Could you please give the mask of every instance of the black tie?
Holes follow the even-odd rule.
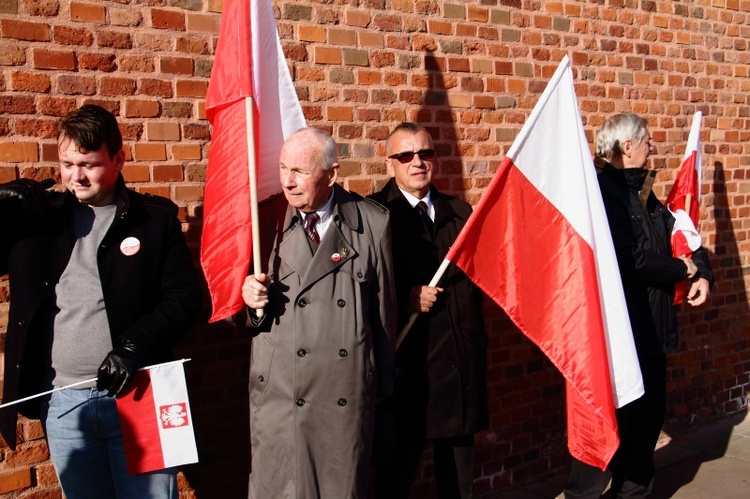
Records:
[[[304,222],[304,229],[308,237],[315,245],[319,244],[320,240],[319,234],[316,229],[316,225],[319,220],[319,216],[315,213],[310,213],[306,215]]]
[[[428,232],[432,235],[433,231],[433,222],[429,215],[428,211],[428,207],[424,201],[419,201],[416,206],[420,213],[423,221]]]

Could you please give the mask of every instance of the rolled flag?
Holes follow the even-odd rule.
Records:
[[[700,130],[702,119],[702,112],[697,111],[694,115],[682,164],[676,180],[669,193],[666,202],[667,207],[675,218],[675,222],[671,237],[672,253],[674,257],[691,256],[693,251],[697,250],[701,245],[701,238],[697,229],[698,225],[701,195],[701,181],[702,175],[701,162]],[[675,292],[674,303],[679,304],[683,302],[687,294],[688,284],[687,280],[675,285]]]
[[[573,457],[604,470],[619,445],[615,410],[643,395],[643,385],[613,245],[592,159],[581,121],[569,59],[565,56],[494,176],[478,205],[446,257],[465,272],[486,294],[502,307],[517,327],[542,350],[567,380],[568,447]]]
[[[183,360],[148,367],[138,371],[122,393],[116,399],[124,443],[128,473],[132,475],[198,462],[198,456],[183,364]]]

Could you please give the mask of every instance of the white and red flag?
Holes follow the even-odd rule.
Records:
[[[116,399],[122,432],[128,472],[132,475],[198,462],[198,456],[183,364],[183,360],[148,367],[138,371],[122,393]]]
[[[204,197],[203,227],[201,249],[201,263],[207,280],[213,307],[211,322],[231,316],[242,308],[241,287],[249,268],[252,241],[250,173],[251,168],[257,179],[257,193],[251,201],[255,203],[281,191],[278,172],[278,160],[280,149],[286,137],[305,126],[305,119],[294,88],[278,36],[270,0],[225,0],[217,48],[206,98],[206,114],[213,127]]]
[[[499,168],[478,205],[446,257],[465,272],[486,294],[502,307],[518,328],[538,346],[563,375],[567,382],[568,446],[573,457],[604,470],[619,445],[615,409],[643,395],[643,386],[615,254],[593,163],[582,125],[568,56],[562,61]]]
[[[701,162],[700,130],[702,119],[702,112],[697,111],[694,115],[682,164],[676,180],[668,195],[666,202],[667,207],[675,218],[675,222],[671,238],[673,256],[678,257],[685,256],[690,257],[701,245],[701,238],[697,229],[698,225],[701,194],[701,181],[702,175]],[[679,304],[683,302],[687,294],[687,280],[675,286],[674,304]]]

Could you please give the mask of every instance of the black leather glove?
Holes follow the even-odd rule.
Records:
[[[123,340],[120,345],[112,350],[103,361],[98,370],[97,379],[97,390],[108,390],[107,396],[111,397],[119,394],[132,378],[136,371],[143,366],[144,359],[142,355],[138,353],[134,344],[127,340]]]
[[[48,214],[50,204],[45,190],[55,184],[54,180],[50,179],[46,179],[41,182],[37,182],[30,179],[23,178],[4,184],[0,184],[0,206],[23,210],[38,219],[42,219]]]

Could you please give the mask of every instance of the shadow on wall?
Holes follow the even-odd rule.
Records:
[[[185,478],[180,477],[179,490],[183,493],[190,491],[194,494],[185,496],[199,498],[228,497],[247,497],[250,466],[249,409],[248,384],[250,349],[250,335],[227,322],[220,322],[209,325],[210,299],[204,283],[204,310],[195,327],[176,345],[175,353],[178,358],[190,358],[185,367],[199,457],[199,463],[179,468]]]
[[[655,497],[671,497],[681,488],[694,480],[702,464],[723,457],[727,451],[733,427],[743,422],[747,415],[748,373],[745,367],[750,356],[750,345],[748,341],[748,305],[740,251],[732,225],[726,173],[722,163],[716,162],[714,166],[714,215],[716,238],[715,253],[710,255],[715,277],[715,285],[708,304],[691,311],[689,305],[682,305],[679,314],[681,332],[680,351],[668,357],[669,361],[667,423],[678,421],[681,428],[692,424],[732,416],[721,422],[724,426],[720,430],[695,434],[691,431],[679,434],[668,444],[656,451],[657,474],[654,483]],[[687,372],[689,361],[700,367],[700,373],[689,376]],[[692,322],[700,323],[697,327],[688,327]],[[690,457],[676,464],[677,458]],[[676,414],[678,406],[684,414]],[[683,386],[688,379],[692,384]]]

